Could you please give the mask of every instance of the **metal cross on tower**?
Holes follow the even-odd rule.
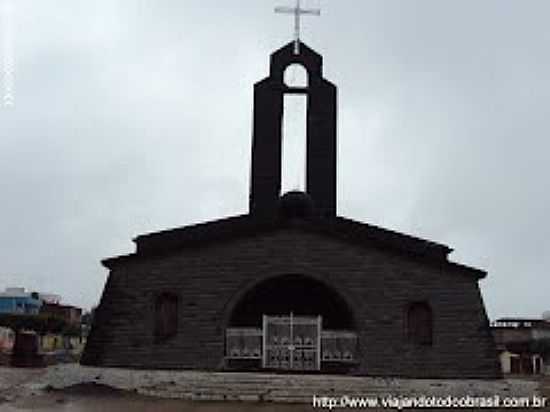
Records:
[[[295,19],[295,40],[294,53],[299,55],[300,49],[300,41],[301,19],[301,15],[310,15],[321,16],[321,9],[305,9],[301,8],[301,0],[296,0],[296,7],[275,7],[275,13],[293,14]]]

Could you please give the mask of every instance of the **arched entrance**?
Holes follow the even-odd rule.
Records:
[[[344,298],[335,290],[325,283],[311,277],[300,275],[284,275],[265,280],[253,286],[241,296],[231,312],[226,333],[226,364],[235,369],[254,369],[258,368],[297,371],[327,371],[352,367],[357,359],[357,337],[355,333],[355,324],[352,310]]]

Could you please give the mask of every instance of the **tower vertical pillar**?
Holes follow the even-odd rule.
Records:
[[[283,104],[285,94],[306,94],[308,98],[307,123],[306,175],[306,191],[312,199],[317,215],[324,217],[336,216],[337,118],[337,87],[322,77],[322,57],[302,43],[299,54],[295,54],[294,42],[273,53],[271,57],[270,76],[257,83],[254,88],[254,102],[251,185],[250,198],[250,213],[257,215],[271,215],[276,213],[281,190],[282,138]],[[302,88],[290,87],[284,83],[284,71],[290,64],[300,64],[307,70],[309,79],[308,86]]]

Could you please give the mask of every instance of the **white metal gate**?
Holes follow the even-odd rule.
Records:
[[[289,316],[263,316],[263,349],[262,364],[263,368],[287,370],[302,370],[307,371],[320,370],[321,364],[321,334],[322,316],[313,317],[294,316],[291,312]]]

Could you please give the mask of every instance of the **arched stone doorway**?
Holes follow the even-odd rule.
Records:
[[[326,283],[308,276],[298,275],[282,275],[259,282],[243,293],[233,307],[228,322],[225,353],[226,365],[233,369],[269,369],[297,371],[347,371],[357,363],[357,336],[355,332],[355,322],[352,309],[344,298],[333,288]]]

